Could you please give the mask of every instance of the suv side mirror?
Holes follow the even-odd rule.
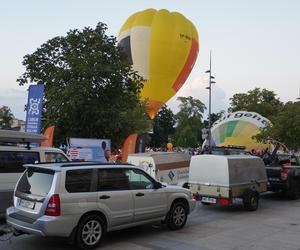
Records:
[[[155,182],[154,185],[154,189],[159,189],[163,187],[163,185],[159,182]]]

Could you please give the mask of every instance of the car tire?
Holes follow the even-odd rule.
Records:
[[[295,200],[299,199],[300,195],[300,187],[299,182],[295,180],[291,180],[290,182],[290,186],[288,190],[286,190],[285,195],[290,199]]]
[[[247,211],[256,211],[258,209],[259,201],[259,195],[256,191],[249,189],[247,189],[244,193],[243,197],[243,201],[244,207]]]
[[[104,222],[100,216],[96,215],[89,215],[85,217],[79,222],[76,235],[76,239],[78,247],[85,250],[94,249],[99,245],[102,239],[106,232],[106,227]]]
[[[187,209],[184,203],[180,202],[177,202],[173,204],[168,214],[167,221],[167,225],[169,229],[173,230],[177,230],[183,228],[186,223],[187,219]]]

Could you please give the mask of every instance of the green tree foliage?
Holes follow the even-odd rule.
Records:
[[[283,104],[274,92],[265,89],[255,88],[256,89],[250,90],[246,93],[238,93],[233,95],[230,99],[230,106],[227,112],[233,112],[241,110],[252,112],[256,112],[269,119],[272,121],[272,119],[282,108]]]
[[[300,150],[300,102],[287,102],[283,107],[281,111],[273,119],[273,126],[265,129],[256,137],[260,141],[265,141],[269,139],[273,139],[281,142],[285,144],[289,148],[295,150]]]
[[[164,105],[153,120],[153,131],[152,142],[152,146],[159,147],[165,147],[168,142],[169,137],[173,135],[175,130],[174,128],[175,122],[175,116],[171,109],[170,109],[166,107],[168,106]]]
[[[226,111],[222,110],[216,113],[211,113],[211,117],[210,115],[211,121],[211,125],[215,124],[213,123],[225,116],[225,112]],[[207,129],[209,125],[209,120],[208,122],[209,117],[208,116],[207,120],[204,121],[204,125]]]
[[[5,106],[2,106],[0,109],[0,129],[10,129],[11,127],[12,122],[14,118],[14,117],[9,107]]]
[[[202,133],[201,129],[203,128],[203,124],[202,120],[203,116],[203,113],[206,108],[204,104],[199,100],[190,96],[188,97],[180,97],[176,98],[182,103],[179,105],[180,111],[176,115],[176,119],[177,125],[175,135],[174,134],[175,140],[175,144],[179,146],[186,147],[196,147],[200,145],[202,141]]]
[[[146,113],[145,104],[139,103],[139,94],[142,87],[141,78],[133,71],[125,59],[125,55],[116,45],[116,39],[105,34],[107,28],[105,24],[99,22],[95,29],[87,27],[82,30],[70,30],[65,37],[56,37],[43,44],[35,52],[24,57],[23,64],[26,68],[25,73],[17,80],[21,86],[32,81],[45,85],[44,114],[45,122],[44,126],[56,124],[56,133],[55,138],[60,142],[64,142],[67,137],[106,138],[110,138],[114,146],[120,146],[123,140],[130,134],[134,132],[141,132],[149,129],[150,122]]]

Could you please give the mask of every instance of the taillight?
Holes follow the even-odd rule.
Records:
[[[287,180],[288,176],[288,174],[289,170],[287,169],[282,169],[280,170],[281,180]]]
[[[200,200],[200,195],[196,193],[197,194],[192,194],[192,199],[197,201]]]
[[[47,207],[45,211],[45,215],[50,216],[60,216],[60,199],[58,194],[53,194],[55,195],[52,195],[48,203]]]
[[[218,202],[219,202],[219,204],[224,206],[229,205],[231,204],[229,203],[231,203],[229,198],[220,198]]]

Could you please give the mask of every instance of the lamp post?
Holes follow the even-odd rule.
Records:
[[[208,70],[204,73],[209,73],[209,86],[205,88],[209,90],[209,107],[208,124],[209,122],[208,129],[208,144],[209,150],[211,147],[211,124],[212,126],[211,121],[211,85],[216,83],[217,82],[211,80],[214,79],[214,76],[212,76],[211,69],[211,50],[210,53],[210,59],[209,70]]]

